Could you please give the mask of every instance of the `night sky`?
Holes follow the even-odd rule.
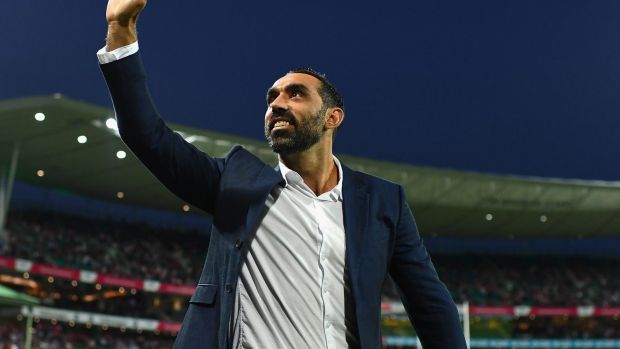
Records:
[[[261,140],[266,88],[290,69],[308,65],[327,74],[345,97],[346,121],[336,140],[336,152],[409,164],[506,174],[589,179],[620,180],[620,1],[390,1],[362,2],[163,1],[150,1],[139,22],[140,42],[153,96],[166,120]],[[57,93],[106,107],[112,107],[94,53],[103,46],[106,29],[104,0],[1,0],[0,5],[0,39],[2,58],[0,69],[0,99]]]

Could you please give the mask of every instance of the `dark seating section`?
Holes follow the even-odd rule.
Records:
[[[207,234],[158,228],[145,224],[117,222],[112,220],[92,219],[49,212],[35,211],[19,212],[11,211],[7,221],[7,228],[9,232],[9,242],[0,251],[3,255],[26,259],[36,262],[95,271],[107,274],[145,279],[150,279],[179,284],[195,284],[207,250],[208,242]]]
[[[64,267],[91,270],[101,273],[187,285],[194,285],[199,275],[208,246],[207,226],[202,233],[152,227],[147,224],[120,222],[109,219],[87,218],[57,213],[30,210],[10,212],[8,222],[8,240],[0,244],[0,255]],[[599,258],[592,256],[486,255],[481,254],[451,255],[433,254],[433,259],[439,273],[457,303],[468,302],[473,305],[502,306],[520,305],[568,307],[577,306],[620,307],[620,259]],[[135,317],[144,317],[167,322],[181,322],[188,297],[126,290],[121,294],[118,288],[81,283],[75,285],[69,280],[57,279],[49,283],[44,275],[31,275],[29,279],[39,283],[39,287],[29,293],[39,297],[43,305],[61,308]],[[171,347],[172,337],[168,334],[161,335],[133,333],[48,323],[42,321],[36,324],[34,348],[99,348],[132,349],[136,348],[155,349]],[[620,338],[620,318],[534,317],[507,319],[511,338]],[[21,347],[24,322],[0,317],[0,348],[9,347],[12,339]],[[398,301],[397,286],[388,279],[384,288],[384,301]],[[3,274],[21,277],[22,273],[4,270]],[[22,291],[29,291],[24,287],[7,285]]]
[[[581,256],[516,256],[494,255],[434,255],[433,259],[441,279],[447,286],[456,302],[461,303],[467,300],[470,304],[495,306],[512,305],[555,306],[559,307],[582,306],[616,307],[620,305],[620,259],[611,259]],[[387,298],[398,299],[397,287],[390,282],[386,282],[385,293]]]
[[[49,322],[41,321],[33,325],[32,348],[46,349],[171,349],[174,338],[165,334],[125,332],[115,329],[102,329],[98,327],[89,328],[58,323],[53,324]],[[24,348],[24,341],[25,321],[10,321],[0,319],[0,348]]]

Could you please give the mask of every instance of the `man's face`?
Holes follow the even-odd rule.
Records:
[[[323,104],[322,99],[318,92],[321,82],[311,75],[300,73],[290,73],[276,81],[267,93],[267,110],[265,116],[265,135],[269,144],[276,153],[283,154],[290,154],[306,150],[318,142],[325,131],[324,127],[326,108]]]

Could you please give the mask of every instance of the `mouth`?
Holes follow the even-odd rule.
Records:
[[[269,125],[270,129],[271,132],[275,131],[282,130],[289,128],[293,126],[292,122],[288,120],[280,118],[271,121]]]

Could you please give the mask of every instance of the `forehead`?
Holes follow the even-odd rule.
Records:
[[[301,84],[305,86],[314,91],[318,91],[318,89],[321,85],[321,81],[315,77],[311,75],[302,73],[289,73],[275,81],[271,88],[272,89],[278,89],[278,90],[286,88],[286,86],[294,84]]]

